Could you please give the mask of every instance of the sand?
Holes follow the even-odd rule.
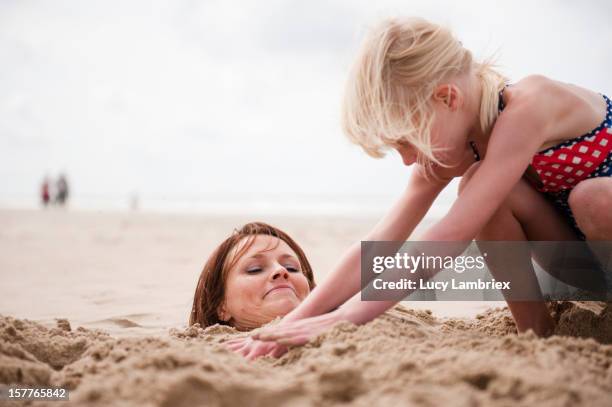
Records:
[[[556,318],[560,321],[558,334],[546,339],[537,338],[531,333],[518,335],[506,308],[489,310],[473,319],[438,319],[430,313],[399,306],[364,327],[343,322],[305,346],[293,348],[280,359],[264,358],[251,363],[224,349],[223,342],[242,333],[227,327],[173,329],[165,336],[114,338],[101,331],[82,328],[72,329],[67,320],[58,320],[55,328],[46,328],[34,322],[6,317],[0,318],[0,382],[47,386],[63,386],[72,390],[69,403],[45,402],[50,406],[70,405],[181,406],[288,405],[319,406],[352,404],[359,406],[407,404],[420,406],[451,405],[539,405],[562,406],[570,405],[609,406],[612,399],[612,308],[603,304],[554,304]]]
[[[602,303],[556,303],[550,305],[558,325],[555,335],[544,340],[530,333],[518,335],[506,307],[491,308],[492,303],[438,304],[434,313],[423,310],[425,303],[402,304],[363,327],[342,323],[303,347],[294,348],[279,359],[265,358],[251,363],[224,349],[224,341],[245,334],[226,327],[186,327],[185,323],[195,280],[207,251],[241,220],[202,216],[102,214],[96,213],[0,211],[0,271],[3,283],[0,294],[0,382],[71,388],[70,402],[38,402],[34,405],[141,406],[248,406],[271,405],[324,406],[333,405],[498,406],[523,405],[568,406],[612,406],[612,308]],[[321,278],[341,250],[368,230],[374,220],[336,219],[264,219],[288,230],[305,248]]]

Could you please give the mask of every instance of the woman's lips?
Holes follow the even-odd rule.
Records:
[[[265,297],[272,292],[281,289],[290,289],[295,295],[295,289],[291,286],[287,284],[281,284],[272,288],[265,293],[264,297]]]

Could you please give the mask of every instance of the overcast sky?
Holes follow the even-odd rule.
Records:
[[[611,2],[541,1],[275,1],[37,1],[1,0],[0,13],[0,205],[35,205],[41,177],[65,171],[73,188],[75,206],[114,205],[136,192],[144,207],[172,201],[228,201],[247,206],[259,202],[305,203],[360,202],[386,206],[402,191],[410,171],[394,153],[382,160],[374,160],[344,139],[338,123],[342,91],[350,64],[367,28],[386,16],[419,15],[449,26],[478,58],[496,53],[503,71],[514,80],[536,72],[612,95]],[[453,188],[442,197],[443,204],[451,201]]]

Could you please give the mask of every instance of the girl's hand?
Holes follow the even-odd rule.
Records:
[[[275,342],[267,342],[256,340],[251,337],[244,337],[230,340],[226,343],[227,348],[234,352],[238,353],[245,357],[248,360],[253,360],[259,357],[270,356],[277,358],[287,352],[287,347],[284,346]]]
[[[281,345],[290,346],[300,346],[305,344],[315,337],[331,328],[338,322],[345,320],[339,309],[330,313],[318,316],[287,323],[283,323],[260,330],[252,335],[253,339],[268,342],[272,341]]]

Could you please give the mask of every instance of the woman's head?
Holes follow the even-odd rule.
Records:
[[[343,128],[348,137],[363,148],[370,156],[382,157],[385,149],[410,145],[415,151],[415,157],[423,164],[435,163],[446,166],[440,159],[444,155],[436,154],[449,144],[434,139],[437,107],[447,105],[449,109],[467,106],[475,106],[474,115],[478,121],[482,132],[488,132],[497,115],[498,92],[503,87],[505,79],[497,73],[486,63],[475,63],[471,54],[447,29],[419,18],[387,19],[373,29],[365,41],[353,68],[346,90],[343,107]],[[455,105],[451,105],[454,96],[458,96]]]
[[[230,325],[240,329],[252,329],[260,326],[277,317],[285,315],[296,307],[309,293],[315,286],[312,269],[303,251],[291,237],[279,229],[264,223],[256,222],[247,224],[235,231],[217,247],[207,261],[200,275],[196,289],[189,324],[199,323],[203,327],[217,323]]]

